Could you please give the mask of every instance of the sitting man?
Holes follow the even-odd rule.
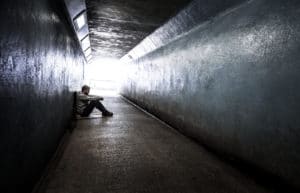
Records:
[[[82,91],[77,93],[76,104],[76,109],[78,114],[82,117],[88,117],[94,109],[95,108],[102,112],[102,116],[113,116],[113,113],[108,111],[103,105],[100,101],[100,100],[104,100],[103,97],[91,95],[89,95],[90,89],[90,87],[86,85],[84,85],[81,90]]]

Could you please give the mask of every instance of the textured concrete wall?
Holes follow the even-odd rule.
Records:
[[[192,2],[177,14],[177,16],[172,18],[162,26],[156,30],[142,41],[134,48],[127,54],[123,56],[122,61],[126,61],[129,59],[135,59],[140,57],[150,52],[171,42],[193,29],[196,25],[203,24],[210,21],[222,12],[230,10],[241,3],[247,0],[197,0]]]
[[[300,187],[300,121],[299,117],[300,113],[300,21],[300,0],[252,0],[223,13],[208,22],[198,26],[188,33],[176,40],[138,59],[127,64],[128,76],[122,91],[123,95],[129,98],[188,135],[192,136],[202,142],[216,150],[229,154],[254,165],[282,178],[291,184]],[[179,22],[172,25],[180,25]]]
[[[80,51],[79,45],[76,41],[71,29],[64,14],[63,4],[59,1],[47,0],[17,0],[11,1],[7,0],[0,3],[0,117],[1,128],[0,133],[0,192],[10,193],[15,192],[30,192],[34,184],[39,178],[45,166],[53,154],[70,120],[72,111],[72,91],[80,84],[83,77],[83,69],[84,61]]]

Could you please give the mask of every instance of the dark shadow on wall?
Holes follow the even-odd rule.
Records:
[[[45,167],[55,151],[67,128],[71,127],[71,123],[73,107],[73,89],[81,85],[84,59],[75,35],[71,29],[66,18],[62,1],[41,0],[37,1],[33,0],[25,1],[21,0],[11,1],[0,1],[0,105],[1,109],[0,116],[1,127],[0,134],[0,192],[10,193],[23,192],[30,192],[40,177]]]

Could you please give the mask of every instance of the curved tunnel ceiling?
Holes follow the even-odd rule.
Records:
[[[91,46],[93,51],[93,55],[97,57],[106,57],[121,58],[146,37],[150,34],[187,5],[191,0],[86,0],[88,17],[88,22],[90,30]]]

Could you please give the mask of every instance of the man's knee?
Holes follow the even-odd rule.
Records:
[[[91,101],[91,105],[94,107],[98,108],[99,110],[103,110],[104,108],[103,104],[99,101],[97,100],[93,101]]]
[[[95,106],[100,102],[96,100],[92,100],[91,102],[90,100],[90,104],[93,104]]]

